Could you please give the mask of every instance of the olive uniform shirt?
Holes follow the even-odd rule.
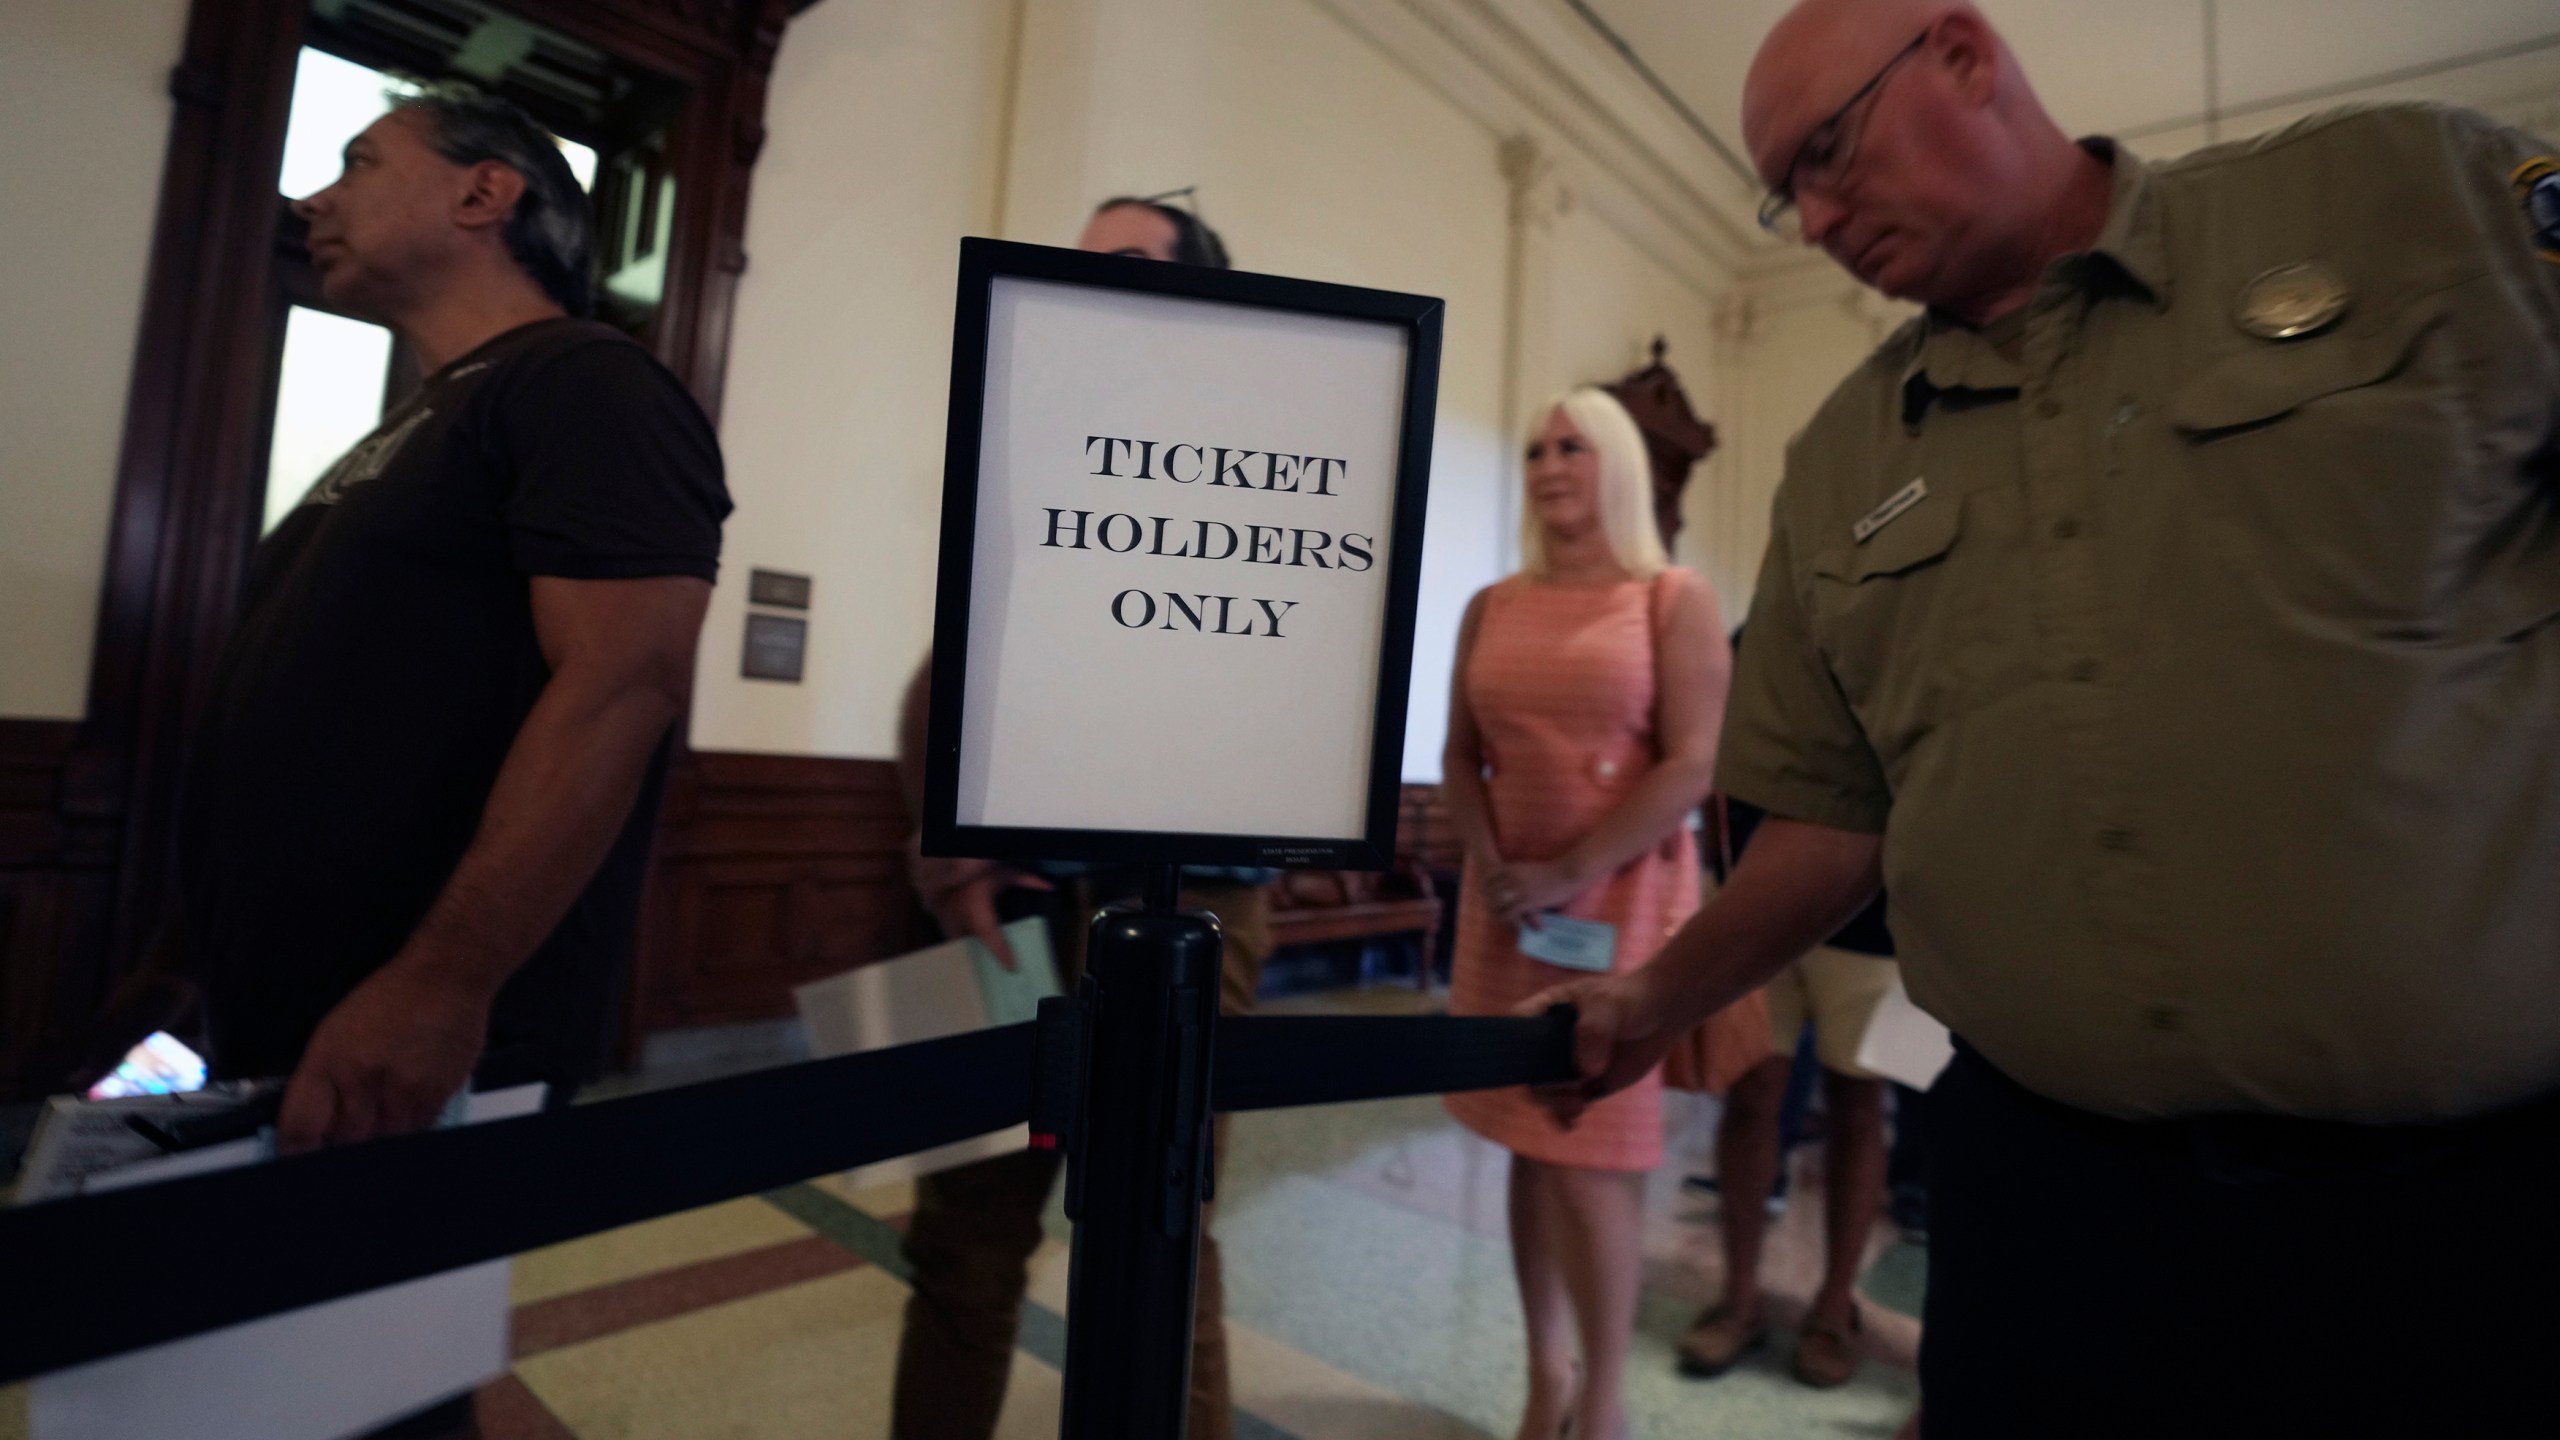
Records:
[[[1909,991],[2004,1072],[2053,1099],[2123,1117],[2254,1110],[2375,1121],[2464,1116],[2560,1086],[2560,227],[2540,145],[2468,111],[2397,105],[2339,113],[2161,166],[2088,142],[2115,170],[2111,212],[2095,249],[2054,263],[2028,305],[1983,334],[1934,315],[1912,321],[1837,389],[1791,448],[1722,740],[1720,787],[1776,814],[1884,836],[1884,874]],[[2254,278],[2305,261],[2335,278],[2349,305],[2331,327],[2293,340],[2260,339],[2239,322]]]

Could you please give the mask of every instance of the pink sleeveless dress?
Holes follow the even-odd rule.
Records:
[[[1654,638],[1675,587],[1706,583],[1693,572],[1674,568],[1658,579],[1595,587],[1557,586],[1511,576],[1488,591],[1462,679],[1486,758],[1490,817],[1500,854],[1513,859],[1551,859],[1591,831],[1656,762]],[[1662,1162],[1661,1078],[1658,1072],[1589,1108],[1572,1131],[1563,1130],[1523,1087],[1451,1095],[1443,1102],[1460,1123],[1517,1154],[1557,1165],[1626,1172],[1649,1172]],[[1692,833],[1684,826],[1563,908],[1563,913],[1616,926],[1615,973],[1643,965],[1700,904],[1700,865]],[[1462,885],[1450,1004],[1451,1014],[1502,1014],[1540,991],[1580,975],[1524,956],[1483,892],[1483,879],[1470,859]]]

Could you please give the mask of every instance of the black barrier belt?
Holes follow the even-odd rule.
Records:
[[[1034,1113],[1035,1026],[1025,1023],[529,1116],[330,1150],[244,1168],[0,1212],[0,1385],[57,1369],[970,1138],[1020,1123]],[[1572,1076],[1570,1012],[1539,1017],[1228,1017],[1218,1021],[1213,1095],[1219,1111],[1255,1110],[1537,1083]]]
[[[1214,1108],[1226,1112],[1327,1104],[1421,1094],[1434,1094],[1572,1079],[1574,1074],[1571,1013],[1559,1010],[1542,1017],[1221,1017],[1217,1023],[1213,1082]]]
[[[307,1154],[260,1165],[0,1212],[0,1383],[764,1190],[1004,1129],[1029,1115],[1033,1068],[1032,1025],[1021,1024],[512,1119]]]

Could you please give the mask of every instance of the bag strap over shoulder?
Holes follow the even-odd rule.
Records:
[[[1481,590],[1471,603],[1476,623],[1472,629],[1462,628],[1458,650],[1454,662],[1454,669],[1462,684],[1468,675],[1474,649],[1481,636],[1481,631],[1497,601],[1498,592],[1509,582],[1507,578]]]
[[[1647,643],[1647,661],[1657,683],[1653,709],[1652,745],[1658,760],[1661,752],[1663,693],[1659,682],[1662,637],[1667,627],[1666,607],[1674,592],[1671,582],[1676,572],[1669,567],[1649,581],[1646,602]]]

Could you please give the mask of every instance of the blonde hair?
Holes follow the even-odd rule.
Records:
[[[1653,512],[1650,462],[1642,435],[1629,413],[1613,396],[1594,386],[1580,386],[1564,392],[1534,412],[1532,437],[1560,410],[1593,450],[1598,463],[1599,520],[1613,558],[1635,579],[1650,580],[1669,567],[1670,561],[1660,537]],[[1523,497],[1520,539],[1523,574],[1535,579],[1546,576],[1545,528]]]

